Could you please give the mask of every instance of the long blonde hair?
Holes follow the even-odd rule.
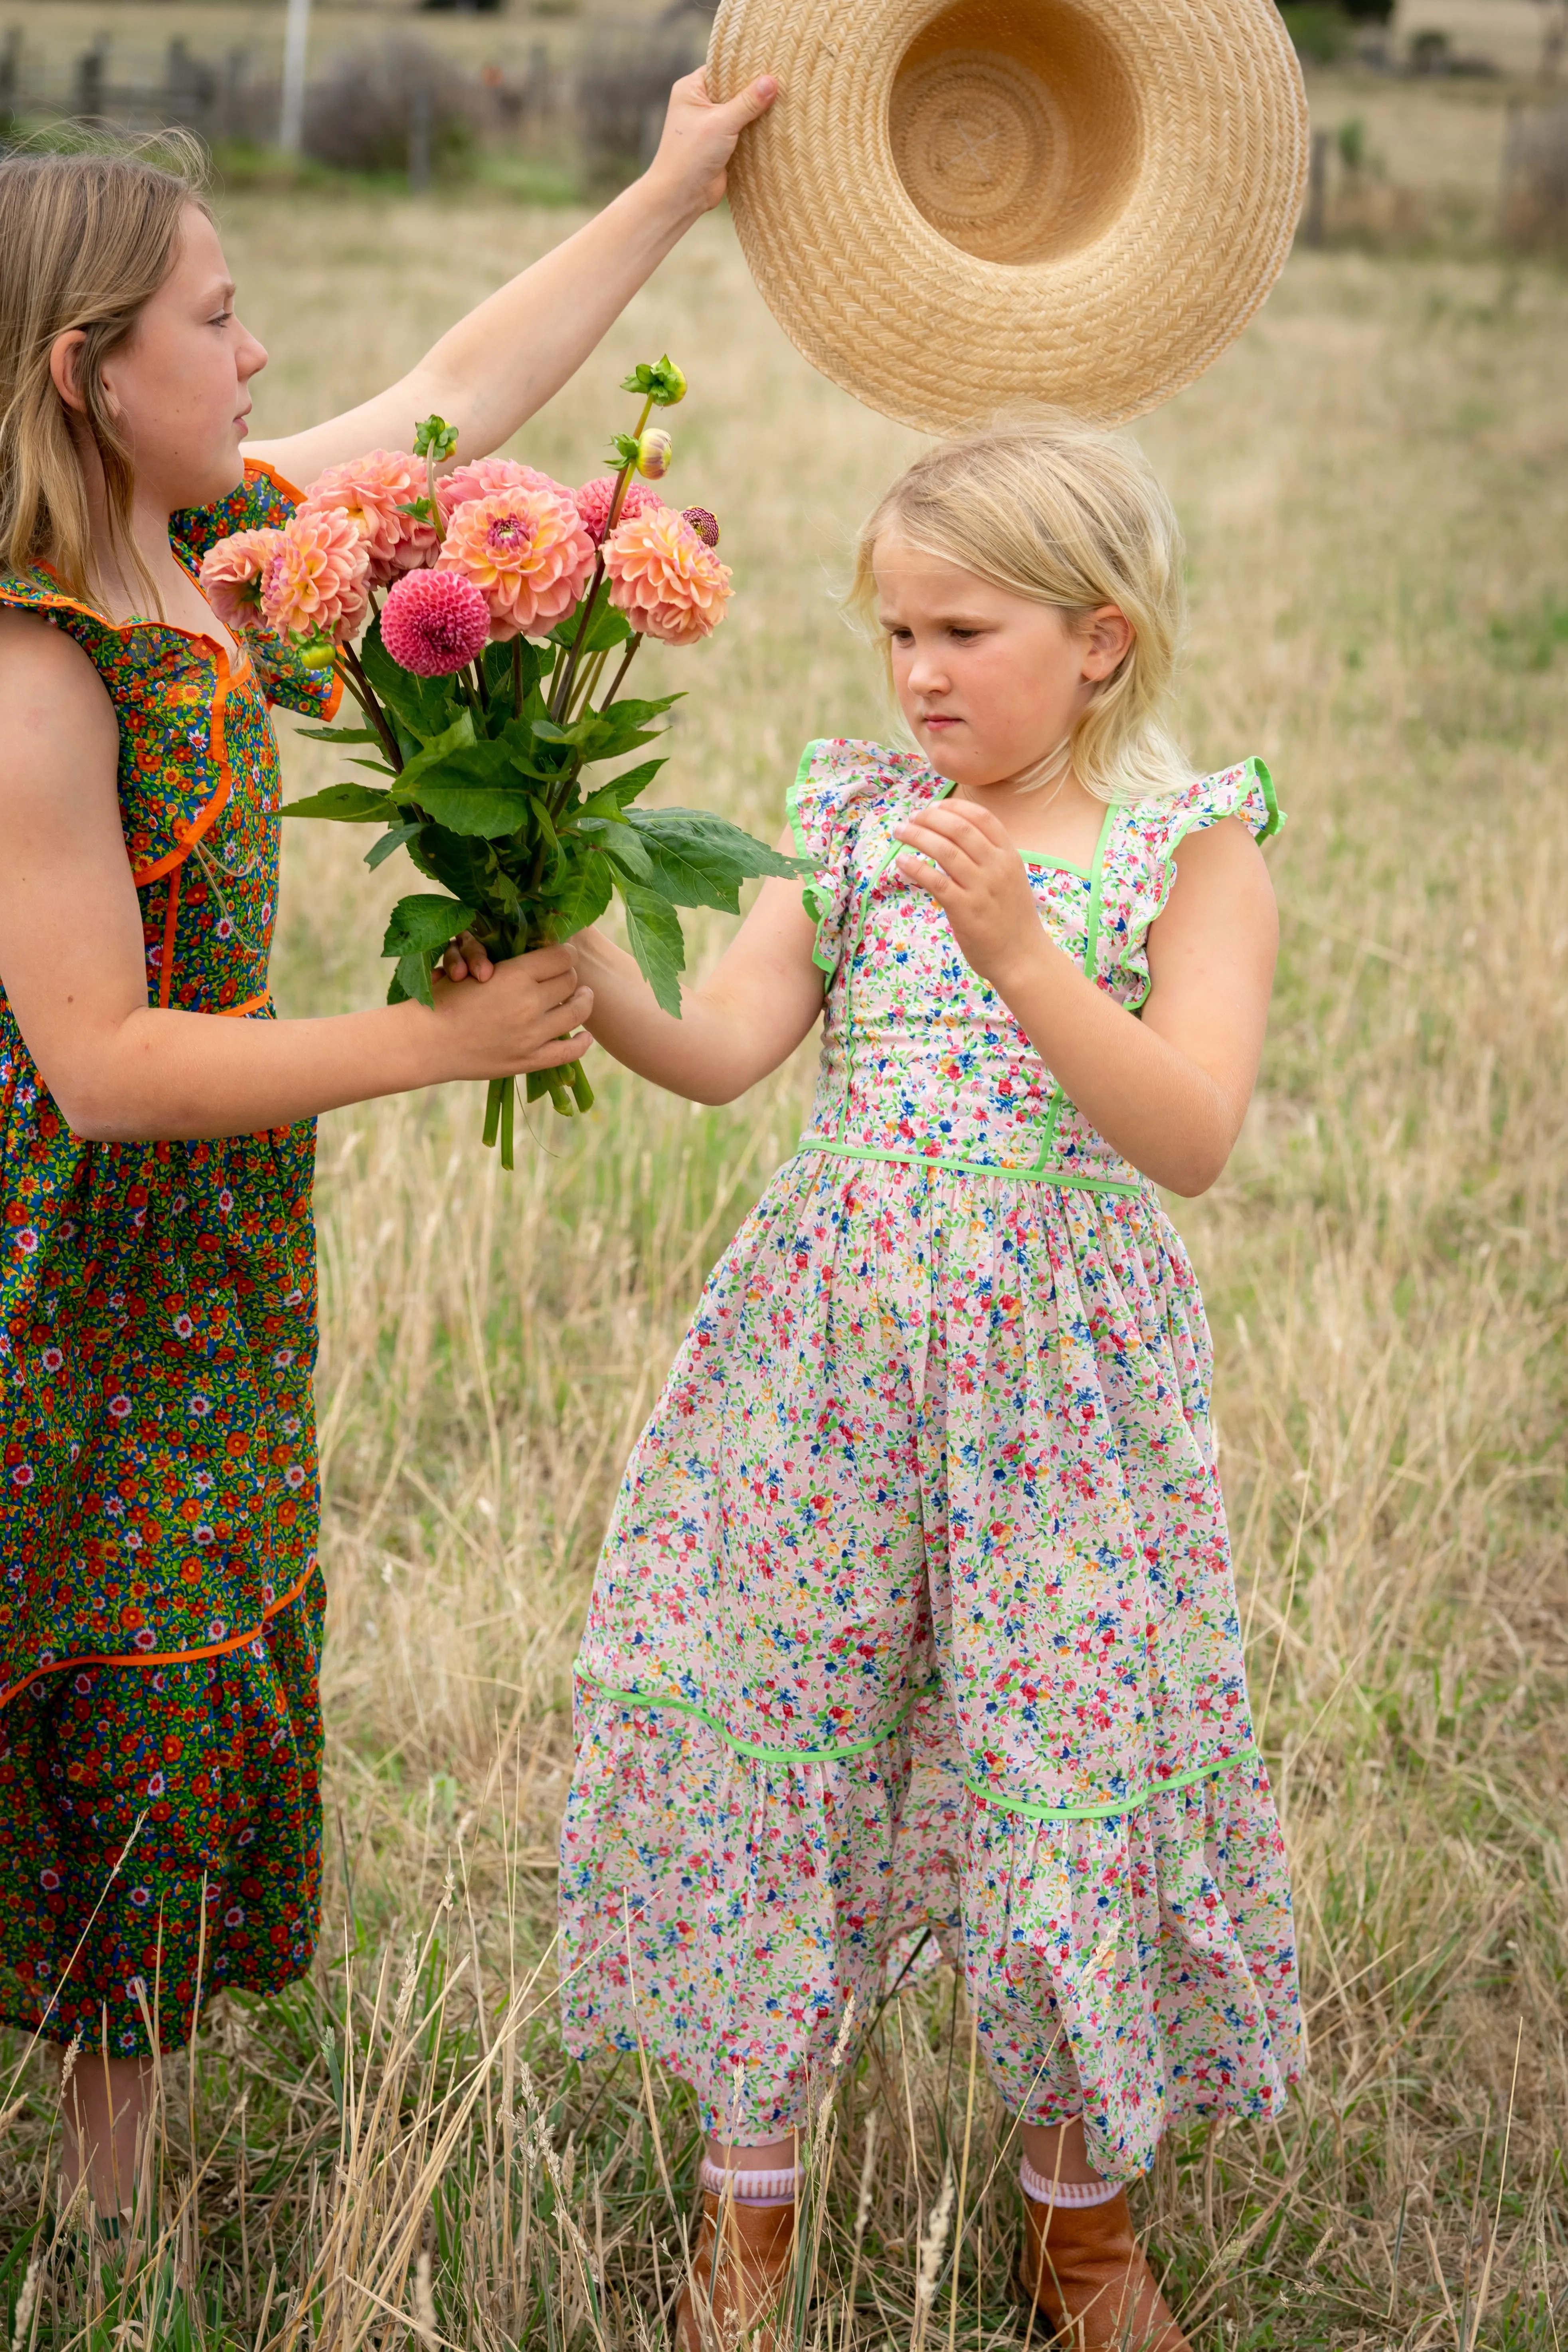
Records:
[[[945,560],[1014,594],[1055,607],[1074,625],[1083,625],[1100,605],[1117,605],[1133,630],[1131,646],[1076,722],[1071,738],[1071,767],[1086,791],[1104,802],[1123,804],[1174,793],[1190,782],[1194,772],[1168,728],[1168,714],[1184,616],[1181,534],[1173,509],[1146,458],[1131,440],[1060,411],[1041,409],[943,444],[916,461],[886,494],[859,532],[847,607],[864,626],[874,626],[877,595],[872,560],[879,539],[893,533],[913,548]]]
[[[155,588],[130,538],[133,478],[130,448],[103,390],[103,363],[132,335],[141,311],[173,268],[181,219],[189,206],[208,210],[200,189],[200,152],[195,142],[163,133],[156,144],[157,163],[134,148],[76,152],[16,152],[0,161],[0,571],[21,572],[47,558],[68,592],[87,601],[98,574],[86,485],[68,413],[50,375],[50,349],[59,334],[79,329],[85,335],[79,373],[86,425],[101,460],[112,546],[157,603]]]

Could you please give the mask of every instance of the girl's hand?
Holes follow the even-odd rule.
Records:
[[[725,193],[727,166],[742,131],[770,109],[780,87],[772,75],[762,76],[734,99],[721,104],[710,99],[703,67],[673,84],[661,140],[647,175],[649,185],[666,194],[679,210],[705,211],[716,206]]]
[[[946,800],[896,826],[894,837],[919,855],[899,856],[895,867],[901,880],[930,894],[942,907],[960,947],[972,969],[1005,996],[1016,977],[1048,946],[1020,853],[996,817],[984,808]]]
[[[590,1040],[570,1034],[587,1021],[595,1002],[592,989],[580,985],[571,946],[544,947],[495,966],[469,934],[460,947],[447,950],[435,993],[437,1017],[446,1025],[447,1042],[456,1057],[450,1076],[494,1078],[561,1066],[579,1058]],[[468,975],[489,983],[481,989],[459,989],[450,983]]]

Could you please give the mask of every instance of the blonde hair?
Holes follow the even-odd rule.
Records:
[[[873,563],[877,541],[890,533],[1014,594],[1057,608],[1073,627],[1086,625],[1096,608],[1113,604],[1132,627],[1132,645],[1077,720],[1071,734],[1071,767],[1086,791],[1103,802],[1124,804],[1180,791],[1194,773],[1166,724],[1184,615],[1180,530],[1168,498],[1143,455],[1130,439],[1061,412],[1047,410],[1010,419],[940,446],[918,460],[888,491],[860,531],[847,605],[862,625],[874,626],[877,597]]]
[[[50,374],[50,351],[58,335],[79,329],[84,335],[78,376],[84,405],[80,420],[97,446],[107,495],[110,541],[157,604],[156,590],[130,538],[133,475],[130,448],[101,384],[103,363],[132,335],[142,310],[173,268],[181,219],[189,206],[208,211],[200,188],[201,152],[194,141],[166,132],[155,142],[110,151],[13,152],[0,162],[0,571],[21,572],[47,558],[68,593],[88,600],[97,573],[88,492],[69,417]]]

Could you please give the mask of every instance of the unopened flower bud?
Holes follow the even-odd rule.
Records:
[[[303,667],[313,671],[331,668],[335,658],[336,648],[331,637],[318,635],[299,645],[297,649]]]
[[[670,436],[660,428],[649,428],[641,435],[637,446],[637,469],[646,478],[658,480],[668,472],[673,455],[673,444]]]
[[[691,506],[682,510],[682,519],[704,542],[710,548],[716,548],[720,540],[720,525],[710,511],[699,506]]]

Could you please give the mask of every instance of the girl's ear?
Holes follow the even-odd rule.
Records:
[[[86,403],[79,383],[80,362],[86,341],[84,330],[68,330],[56,337],[51,346],[49,361],[51,378],[64,405],[78,415],[85,414]]]
[[[1115,672],[1133,645],[1135,633],[1121,609],[1111,604],[1098,608],[1090,617],[1082,636],[1081,675],[1086,681],[1101,683]]]

